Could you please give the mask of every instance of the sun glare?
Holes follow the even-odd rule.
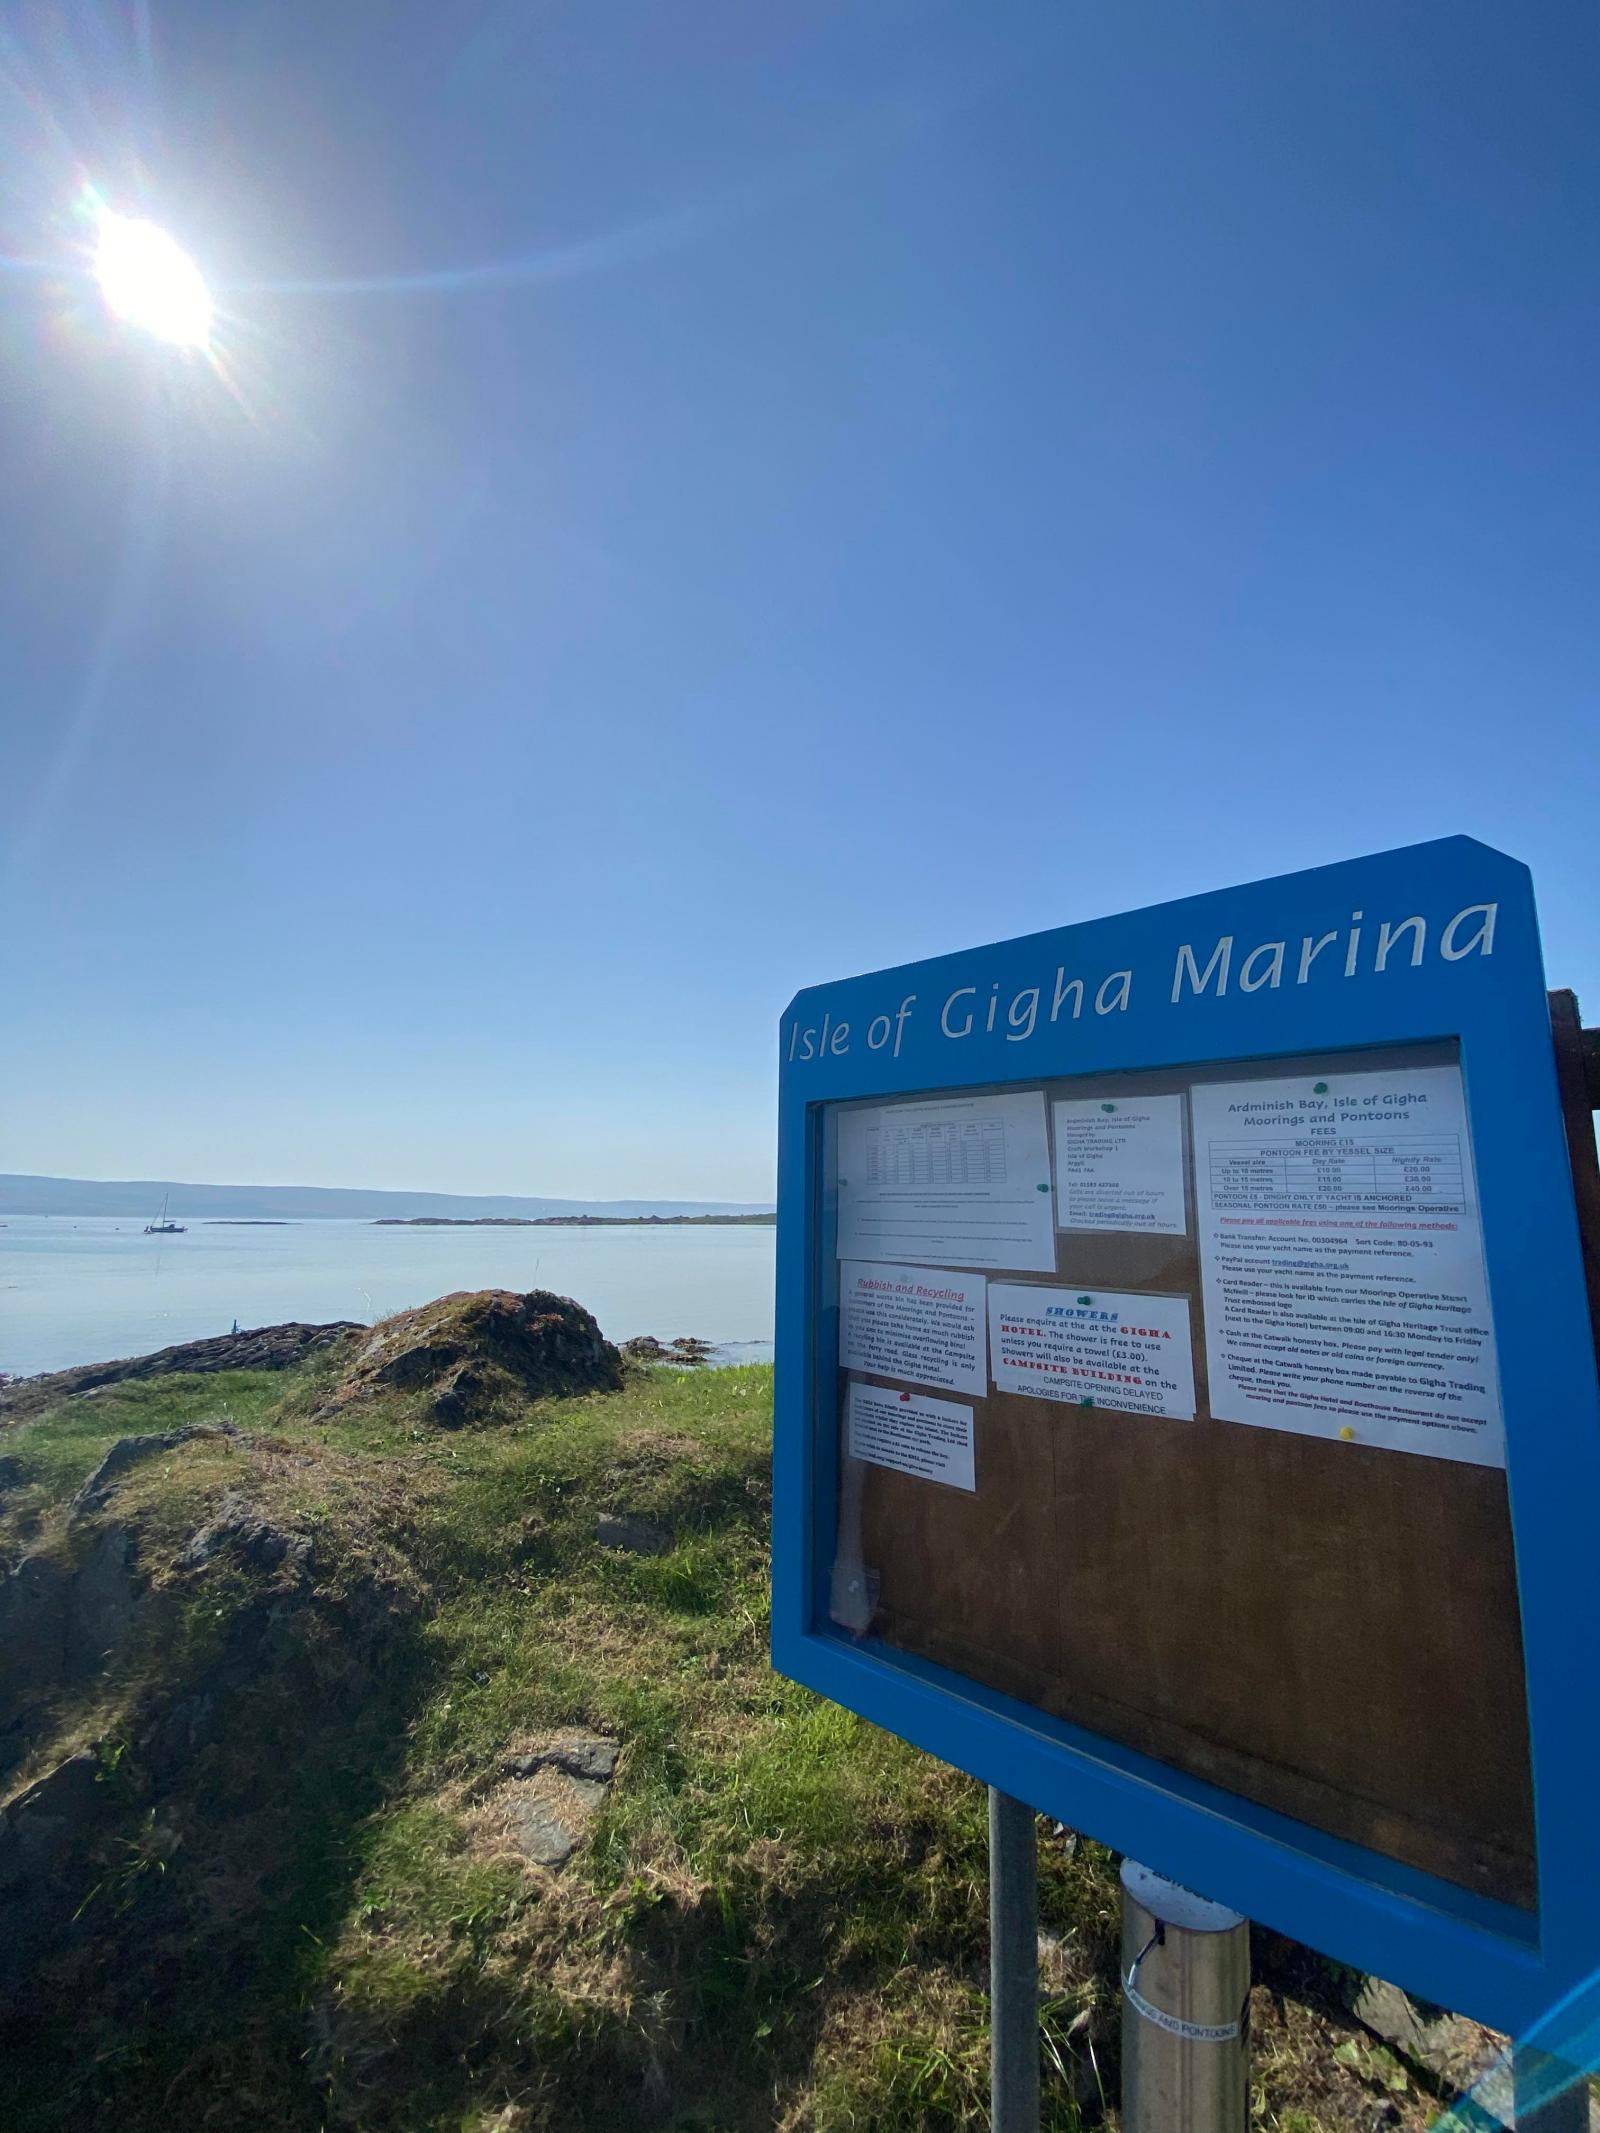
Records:
[[[198,268],[170,234],[151,222],[119,213],[100,204],[94,272],[106,304],[114,316],[176,346],[204,350],[208,345],[212,320],[212,302]]]

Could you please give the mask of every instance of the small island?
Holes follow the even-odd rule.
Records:
[[[774,1210],[747,1214],[652,1215],[634,1216],[559,1215],[539,1218],[519,1217],[486,1217],[464,1218],[433,1216],[375,1218],[373,1226],[473,1227],[606,1226],[773,1226],[777,1218]]]

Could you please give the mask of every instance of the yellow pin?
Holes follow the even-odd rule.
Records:
[[[1354,1441],[1355,1433],[1350,1425],[1341,1426],[1340,1435],[1341,1440],[1346,1441]]]

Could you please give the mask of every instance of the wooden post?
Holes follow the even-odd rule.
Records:
[[[1244,2133],[1249,2115],[1249,2059],[1246,2012],[1250,1981],[1249,1927],[1241,1913],[1204,1899],[1129,1860],[1122,1865],[1122,2124],[1126,2133]]]

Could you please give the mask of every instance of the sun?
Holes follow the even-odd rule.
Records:
[[[97,232],[94,272],[107,307],[115,317],[179,348],[204,350],[209,346],[213,304],[197,265],[167,231],[146,220],[120,213],[96,202]]]

